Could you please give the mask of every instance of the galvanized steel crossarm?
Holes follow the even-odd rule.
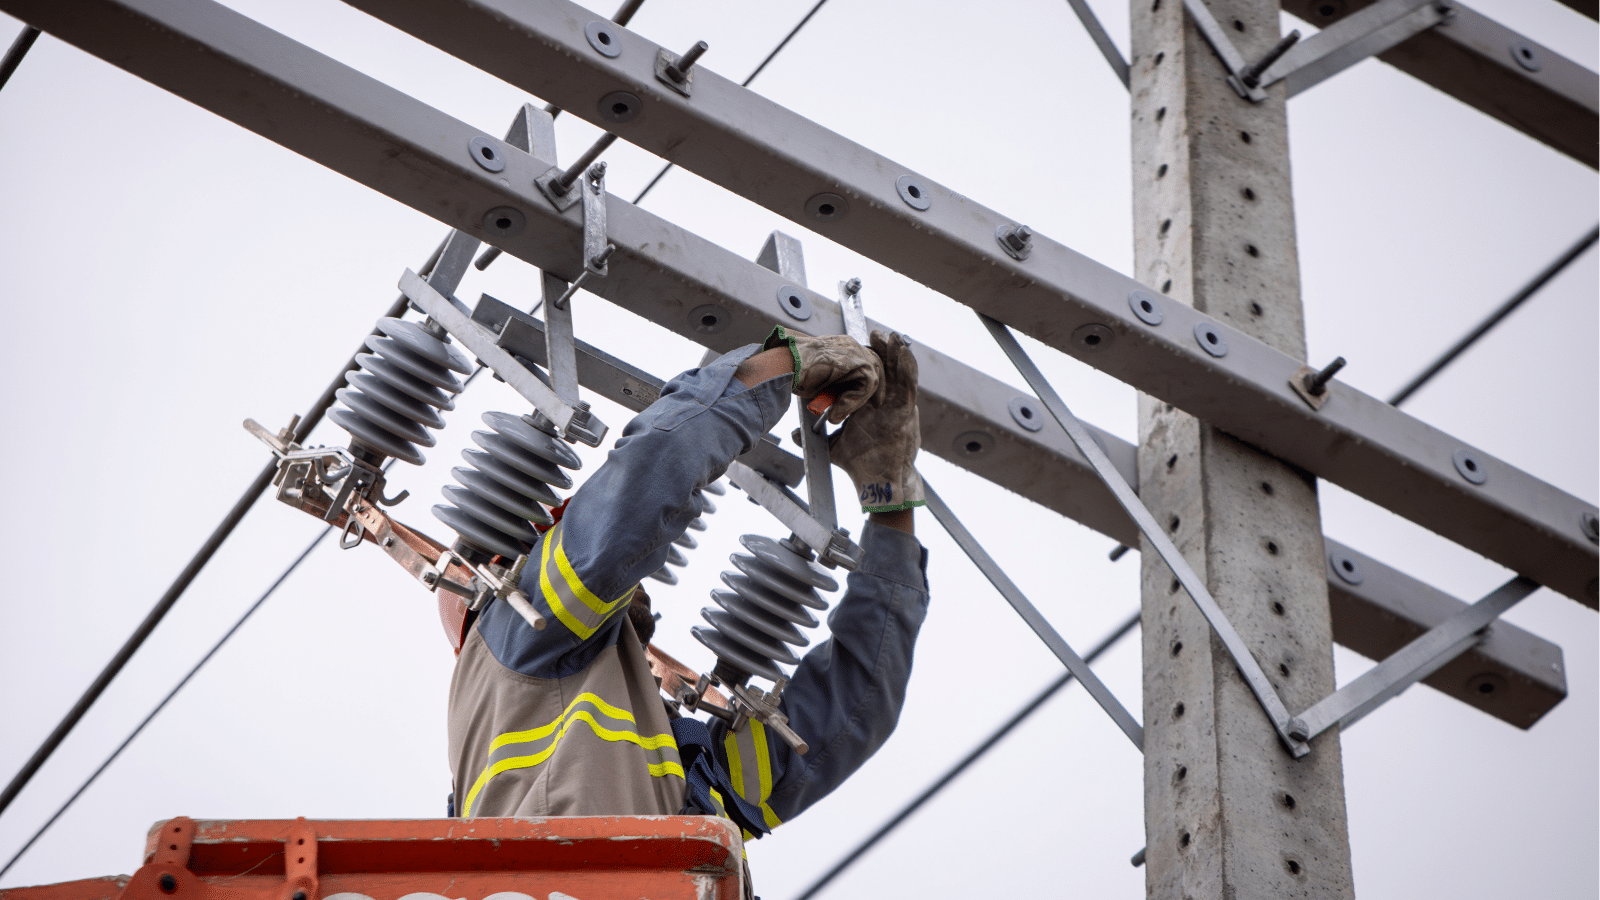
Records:
[[[1137,525],[1144,537],[1163,559],[1204,616],[1239,668],[1244,678],[1291,753],[1298,757],[1309,752],[1302,739],[1290,735],[1291,716],[1259,664],[1197,574],[1102,451],[1094,442],[1086,428],[1073,414],[1003,323],[980,313],[981,321],[1051,414],[1058,422]]]
[[[1333,694],[1316,703],[1298,717],[1305,731],[1304,739],[1309,740],[1336,723],[1351,724],[1483,639],[1481,632],[1507,610],[1539,587],[1529,579],[1517,577],[1421,636]]]
[[[1264,88],[1287,78],[1286,92],[1292,97],[1367,58],[1384,52],[1421,32],[1438,24],[1448,15],[1448,9],[1441,0],[1382,0],[1333,24],[1292,48],[1260,76],[1260,86]]]
[[[1379,54],[1380,60],[1593,168],[1600,164],[1600,86],[1595,72],[1454,0],[1447,0],[1451,11],[1446,20]],[[1324,30],[1374,4],[1372,0],[1343,0],[1335,5],[1322,0],[1283,0],[1282,9]]]
[[[1143,728],[1096,675],[1085,660],[1079,656],[982,547],[924,478],[923,484],[927,507],[953,539],[1017,613],[1075,678],[1080,681],[1098,704],[1139,750],[1143,752]]]
[[[527,4],[501,0],[353,0],[362,9],[777,213],[808,227],[1245,440],[1592,607],[1596,604],[1596,548],[1581,532],[1580,517],[1595,507],[1336,381],[1320,411],[1311,409],[1290,389],[1289,380],[1305,364],[1040,235],[1025,260],[1014,259],[996,240],[996,231],[1016,223],[699,66],[692,99],[659,86],[652,66],[659,46],[623,29],[615,29],[609,56],[594,50],[583,29],[596,16],[566,0]],[[639,98],[638,116],[615,123],[602,100],[620,89]],[[1145,324],[1129,306],[1135,292],[1143,292],[1165,312],[1162,324]],[[1491,474],[1482,485],[1466,480],[1451,459],[1458,451],[1469,454]],[[1220,337],[1230,350],[1222,357],[1204,350],[1195,329]],[[1101,340],[1090,349],[1074,340],[1087,325],[1100,325]],[[912,178],[919,195],[904,199],[902,177]]]
[[[529,182],[555,164],[549,157],[507,153],[506,184],[469,161],[469,143],[480,131],[209,0],[123,2],[88,0],[68,5],[31,0],[0,0],[0,7],[44,25],[52,34],[406,205],[480,236],[535,266],[576,276],[582,236],[578,214],[558,215]],[[919,391],[925,449],[1125,544],[1137,542],[1134,524],[1058,427],[1027,431],[1005,410],[1018,391],[926,345],[913,344],[921,374]],[[643,210],[609,197],[609,230],[620,249],[610,262],[614,273],[595,287],[600,297],[721,352],[764,338],[774,319],[788,321],[778,295],[787,286],[780,276]],[[1376,660],[1395,646],[1385,632],[1425,631],[1455,599],[1363,556],[1366,582],[1354,587],[1329,576],[1336,607],[1361,624],[1343,632],[1343,644]],[[1476,670],[1537,687],[1535,702],[1508,710],[1498,694],[1484,696],[1436,682],[1440,689],[1526,729],[1565,693],[1558,669],[1559,648],[1504,623],[1489,643],[1468,653]],[[530,213],[525,229],[512,238],[488,233],[480,218],[486,211],[510,203]],[[796,285],[812,307],[815,334],[842,331],[838,304]],[[580,343],[580,379],[620,378],[616,393],[649,389],[622,369],[584,367],[594,349]],[[1137,478],[1133,449],[1126,441],[1090,427],[1128,480]],[[124,40],[131,28],[145,36],[138,43]],[[704,323],[709,314],[721,316],[710,329]]]

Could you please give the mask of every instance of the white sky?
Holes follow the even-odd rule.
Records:
[[[8,780],[135,626],[264,462],[264,449],[238,426],[249,415],[276,429],[311,402],[444,233],[444,226],[46,36],[0,95],[0,267],[7,281],[1,544],[12,567],[0,622],[0,773]],[[408,818],[441,815],[447,789],[443,705],[451,664],[427,594],[370,547],[348,553],[322,547],[2,883],[7,887],[134,871],[148,824],[163,818]],[[1291,140],[1311,360],[1350,359],[1340,379],[1379,397],[1390,393],[1595,223],[1595,173],[1384,65],[1370,60],[1292,101]],[[1113,267],[1131,269],[1127,97],[1061,1],[1013,0],[1000,6],[833,0],[753,87],[762,94]],[[1343,741],[1356,888],[1371,898],[1594,898],[1597,880],[1597,617],[1571,600],[1540,590],[1507,618],[1564,647],[1571,696],[1528,733],[1420,687],[1369,717]],[[1143,844],[1141,760],[1081,690],[1072,687],[845,876],[826,896],[1143,895],[1143,875],[1126,861]],[[847,787],[751,850],[759,892],[789,899],[1056,675],[1059,667],[926,515],[933,598],[906,712],[893,740]],[[1592,251],[1407,405],[1412,414],[1593,503],[1597,493],[1596,254]],[[317,532],[312,519],[268,501],[254,511],[132,663],[0,822],[1,865]],[[1106,561],[1112,542],[925,454],[923,468],[978,537],[1081,651],[1138,606],[1136,563]],[[869,314],[1017,386],[1021,382],[962,307],[681,171],[662,181],[646,208],[749,256],[775,227],[803,238],[813,288],[861,276]],[[332,0],[237,0],[242,12],[490,133],[502,133],[523,94]],[[631,27],[670,48],[710,42],[703,66],[741,80],[810,5],[809,0],[649,0]],[[1478,598],[1509,576],[1496,565],[1325,484],[1326,533],[1463,599]],[[687,634],[739,533],[779,530],[761,511],[729,497],[675,590],[655,590],[664,646],[700,666],[710,661]],[[392,484],[412,490],[397,516],[443,539],[448,532],[427,513],[482,411],[527,409],[507,387],[484,379],[462,399],[424,467],[397,466]],[[699,347],[589,297],[576,303],[578,335],[663,377],[695,363]],[[1030,348],[1079,415],[1132,441],[1136,433],[1132,390],[1032,342]],[[1597,26],[1550,0],[1479,0],[1474,7],[1595,69]],[[535,270],[506,257],[462,286],[526,307],[537,297]],[[1131,709],[1140,709],[1138,640],[1129,637],[1096,668]],[[608,154],[610,190],[631,199],[660,163],[620,143]],[[597,130],[564,116],[557,127],[565,163],[589,144]],[[1126,9],[1103,0],[1095,6],[1126,53]],[[1341,684],[1369,662],[1338,650]],[[328,424],[313,439],[342,446],[346,435]],[[624,413],[596,404],[616,431]],[[0,15],[0,41],[20,25]]]

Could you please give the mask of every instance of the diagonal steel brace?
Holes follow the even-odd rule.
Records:
[[[986,552],[924,478],[923,487],[928,508],[949,534],[1024,621],[1067,669],[1081,682],[1094,699],[1136,747],[1143,753],[1143,731],[1141,726],[1091,669],[1086,661],[1079,656]]]
[[[1262,669],[1205,586],[1083,425],[1070,411],[1004,324],[980,313],[979,318],[1080,452],[1135,522],[1145,537],[1168,565],[1227,649],[1288,749],[1297,758],[1310,752],[1305,740],[1290,735],[1291,716]]]

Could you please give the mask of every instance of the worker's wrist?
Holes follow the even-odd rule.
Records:
[[[909,534],[914,534],[914,507],[887,512],[874,512],[869,514],[868,519],[870,523],[877,524]]]
[[[790,350],[785,346],[781,346],[761,351],[744,360],[735,371],[735,377],[748,388],[780,376],[792,376],[794,371],[793,357]]]

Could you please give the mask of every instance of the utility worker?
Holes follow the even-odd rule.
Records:
[[[924,501],[914,462],[919,446],[915,360],[902,336],[873,332],[870,351],[846,336],[807,337],[779,327],[764,346],[749,345],[672,380],[657,401],[629,423],[603,466],[571,497],[563,516],[532,551],[520,586],[549,624],[539,632],[499,599],[486,606],[463,643],[450,689],[449,732],[455,813],[464,816],[727,815],[750,836],[762,835],[827,795],[871,756],[892,732],[904,699],[915,638],[927,610],[926,552],[913,535],[912,510]],[[859,536],[864,558],[829,620],[832,637],[805,654],[783,695],[782,710],[810,750],[799,756],[757,721],[733,731],[719,718],[708,727],[665,706],[644,650],[654,625],[645,601],[635,603],[640,579],[662,567],[671,544],[701,512],[697,491],[722,475],[732,459],[752,449],[786,411],[791,393],[809,400],[825,390],[837,397],[828,419],[846,424],[832,437],[832,461],[850,475],[870,517]]]

